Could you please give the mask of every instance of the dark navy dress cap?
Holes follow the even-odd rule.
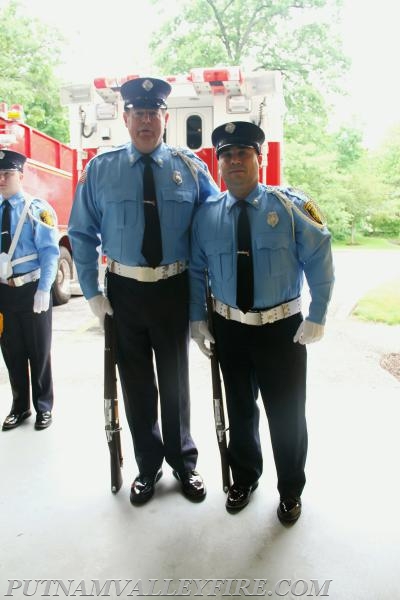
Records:
[[[120,92],[124,101],[124,105],[125,109],[133,108],[167,108],[166,101],[172,89],[169,83],[163,80],[148,77],[150,78],[137,78],[128,81],[121,86]]]
[[[216,150],[217,157],[219,157],[220,153],[231,146],[250,147],[254,147],[259,155],[261,152],[261,147],[265,139],[265,135],[261,128],[250,122],[235,121],[237,122],[233,122],[227,123],[216,128],[212,133],[212,143]]]
[[[26,160],[26,156],[18,152],[13,151],[6,149],[0,149],[0,170],[14,170],[23,171],[23,167]]]

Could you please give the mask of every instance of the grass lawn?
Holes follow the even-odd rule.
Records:
[[[363,320],[384,323],[390,325],[400,325],[400,279],[395,279],[380,286],[370,291],[359,301],[352,314],[358,318]]]
[[[392,239],[369,237],[357,237],[355,244],[352,244],[348,241],[334,241],[332,246],[334,250],[347,249],[352,249],[356,250],[358,249],[385,250],[389,250],[400,251],[400,239]]]

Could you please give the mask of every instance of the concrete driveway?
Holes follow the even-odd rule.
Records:
[[[151,588],[163,599],[178,589],[180,579],[190,580],[180,595],[194,597],[200,585],[206,586],[196,597],[209,594],[222,599],[234,594],[241,581],[250,581],[246,589],[269,598],[329,597],[333,600],[394,600],[398,595],[400,525],[397,513],[397,501],[400,493],[398,460],[399,456],[400,383],[379,365],[382,353],[400,351],[400,328],[361,323],[348,316],[348,307],[368,288],[398,272],[400,253],[350,255],[343,251],[335,254],[337,281],[323,341],[309,346],[308,404],[309,450],[303,516],[293,528],[285,528],[276,519],[276,480],[265,416],[261,420],[265,471],[248,507],[237,515],[229,515],[224,508],[225,497],[221,488],[218,453],[213,422],[209,363],[193,344],[191,348],[192,427],[199,449],[199,468],[208,486],[208,496],[202,504],[193,504],[183,498],[168,466],[151,502],[140,508],[129,505],[129,488],[136,471],[129,433],[121,405],[124,486],[115,497],[109,490],[108,455],[103,425],[102,334],[83,299],[75,298],[68,306],[55,308],[53,357],[56,399],[54,424],[46,431],[36,432],[31,419],[15,431],[0,432],[1,499],[0,596],[19,598],[82,596],[106,596],[106,581],[111,582],[108,597],[125,599],[147,594]],[[1,406],[3,417],[8,413],[11,393],[3,365],[0,361]],[[129,580],[125,592],[118,593],[116,580],[121,587]],[[170,590],[164,586],[170,578]]]

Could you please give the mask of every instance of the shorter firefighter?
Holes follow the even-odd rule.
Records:
[[[36,412],[35,428],[39,430],[47,428],[52,423],[53,385],[51,363],[52,316],[51,303],[51,287],[56,277],[59,252],[55,212],[45,201],[30,196],[22,189],[23,171],[26,158],[22,153],[0,148],[0,213],[1,235],[0,274],[0,312],[2,316],[1,350],[8,370],[12,393],[12,404],[10,413],[3,422],[3,431],[17,427],[31,415],[30,400],[32,390],[32,402]]]
[[[190,268],[191,300],[190,316],[192,337],[207,356],[211,353],[204,340],[214,341],[206,324],[204,272],[208,268],[214,303],[212,319],[217,355],[224,379],[229,426],[228,456],[233,479],[226,501],[227,511],[238,511],[246,506],[261,477],[263,466],[259,429],[258,389],[265,406],[278,479],[277,484],[279,494],[278,517],[284,523],[294,523],[301,514],[301,496],[305,482],[305,466],[307,450],[306,401],[306,344],[319,340],[323,335],[327,309],[334,281],[330,235],[322,220],[317,206],[300,191],[263,185],[258,182],[264,133],[257,125],[244,122],[232,122],[214,129],[212,140],[216,150],[220,172],[229,191],[210,197],[195,215],[192,231],[192,258]],[[303,321],[300,300],[304,274],[310,289],[311,299],[308,316]]]

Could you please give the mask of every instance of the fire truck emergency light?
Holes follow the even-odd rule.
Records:
[[[60,90],[60,100],[62,105],[76,104],[91,103],[93,100],[93,87],[89,84],[70,84],[63,86]]]

